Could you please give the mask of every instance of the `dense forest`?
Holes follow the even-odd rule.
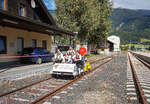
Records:
[[[113,32],[111,34],[115,35],[120,36],[121,40],[122,45],[123,44],[132,43],[140,43],[140,40],[143,39],[150,39],[150,10],[134,10],[119,8],[115,9],[114,8],[111,18],[112,22]]]

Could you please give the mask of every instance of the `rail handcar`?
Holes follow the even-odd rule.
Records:
[[[73,76],[74,77],[82,75],[81,74],[86,72],[90,70],[91,68],[90,63],[86,61],[84,62],[84,66],[77,66],[77,65],[73,63],[74,64],[62,63],[55,63],[53,66],[53,68],[51,72],[52,75],[56,75],[69,76]]]

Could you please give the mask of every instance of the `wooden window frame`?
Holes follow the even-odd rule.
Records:
[[[4,10],[7,11],[7,0],[4,0]]]
[[[3,6],[2,10],[7,11],[7,0],[3,0]]]
[[[0,38],[3,38],[4,40],[4,46],[5,50],[4,51],[0,51],[0,54],[7,54],[7,37],[5,36],[0,36]]]
[[[17,40],[20,39],[22,39],[22,51],[24,47],[24,38],[20,37],[18,37]],[[22,53],[18,51],[18,42],[17,44],[17,53]]]
[[[21,16],[26,17],[26,6],[23,4],[19,4],[18,10],[18,14]],[[22,9],[23,14],[19,13],[22,12],[20,10],[22,7],[23,11]]]

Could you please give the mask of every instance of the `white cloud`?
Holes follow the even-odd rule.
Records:
[[[150,9],[150,0],[112,0],[114,4],[114,8],[120,7],[124,8],[137,9]]]
[[[51,5],[53,7],[51,8],[56,8],[56,5],[54,1],[53,1]]]
[[[124,7],[124,5],[117,3],[114,2],[113,5],[114,8],[117,8]]]

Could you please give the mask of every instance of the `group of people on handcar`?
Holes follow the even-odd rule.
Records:
[[[72,46],[70,46],[68,51],[66,53],[62,54],[60,50],[61,49],[57,49],[56,53],[54,57],[54,61],[53,59],[54,63],[63,63],[72,64],[76,64],[78,68],[79,67],[84,67],[84,63],[85,59],[84,56],[86,53],[86,49],[82,44],[81,47],[80,46],[79,50],[75,51],[73,50]]]

